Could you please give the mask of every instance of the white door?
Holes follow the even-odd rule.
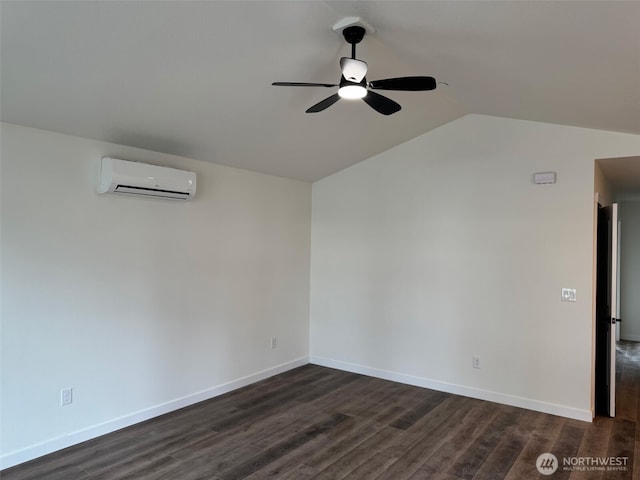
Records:
[[[610,336],[609,334],[610,344],[609,374],[610,384],[609,415],[614,418],[615,414],[616,367],[616,344],[619,337],[618,327],[619,309],[619,237],[618,204],[614,203],[611,208],[611,237],[610,235],[611,255],[610,259],[611,265],[611,285],[610,300],[611,314]]]
[[[621,250],[621,222],[618,218],[617,227],[617,258],[616,267],[617,271],[616,290],[616,316],[615,314],[616,322],[616,341],[619,342],[621,338],[621,318],[620,313],[621,307],[620,300],[621,282],[620,284],[621,272],[620,268]]]

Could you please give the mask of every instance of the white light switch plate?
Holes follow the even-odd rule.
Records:
[[[568,288],[562,288],[561,295],[561,300],[565,302],[576,302],[577,300],[576,293],[576,289]]]

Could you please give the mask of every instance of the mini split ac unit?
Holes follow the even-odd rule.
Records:
[[[98,189],[98,193],[109,193],[182,200],[191,200],[196,194],[196,173],[138,162],[133,162],[104,156],[101,160],[101,168]]]

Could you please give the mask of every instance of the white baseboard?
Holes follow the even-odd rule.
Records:
[[[592,422],[593,414],[591,410],[583,410],[527,398],[460,385],[437,381],[425,378],[364,366],[315,356],[310,356],[310,363],[323,366],[397,382],[444,392],[493,402],[527,409],[588,422]]]
[[[623,336],[621,336],[621,339],[624,340],[632,341],[636,342],[640,342],[640,335],[632,334],[626,334]]]
[[[36,458],[80,443],[150,419],[229,392],[309,363],[309,357],[302,357],[220,385],[158,405],[73,432],[15,451],[0,455],[0,470],[5,469]]]

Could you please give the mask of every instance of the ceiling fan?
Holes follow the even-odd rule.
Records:
[[[367,68],[367,63],[356,58],[356,45],[362,41],[366,30],[362,26],[355,25],[346,27],[342,32],[344,37],[351,46],[351,57],[341,57],[340,64],[342,74],[339,84],[295,82],[272,82],[273,86],[322,87],[339,87],[339,91],[307,109],[305,113],[315,113],[323,111],[341,99],[363,99],[371,108],[384,115],[390,115],[400,110],[401,106],[389,98],[377,93],[372,90],[420,91],[428,91],[436,88],[436,82],[433,77],[425,76],[419,76],[401,77],[376,80],[368,82],[366,78]]]

